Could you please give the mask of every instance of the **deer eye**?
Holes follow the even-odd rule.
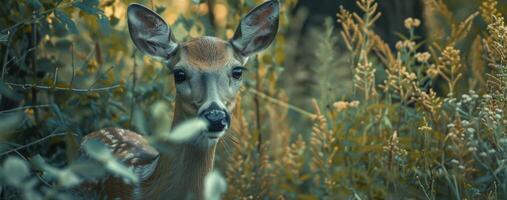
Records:
[[[242,78],[243,72],[243,71],[247,69],[243,67],[236,67],[232,69],[232,76],[233,78],[238,80]]]
[[[174,69],[176,70],[173,70],[174,79],[176,84],[178,84],[184,82],[186,79],[187,81],[187,76],[184,70],[178,69]]]

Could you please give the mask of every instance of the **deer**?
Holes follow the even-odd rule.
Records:
[[[213,36],[204,36],[181,42],[176,41],[169,26],[162,17],[145,6],[135,3],[128,6],[127,13],[128,29],[131,39],[138,50],[144,54],[161,61],[173,73],[176,90],[174,115],[171,129],[190,119],[199,118],[207,122],[206,128],[191,139],[180,144],[173,145],[174,152],[169,155],[159,151],[146,140],[142,135],[123,128],[107,128],[90,133],[83,137],[83,141],[92,140],[98,140],[105,144],[113,153],[116,158],[134,170],[140,181],[135,184],[127,184],[117,177],[110,177],[90,189],[86,193],[94,193],[101,198],[140,199],[203,199],[204,178],[213,168],[216,147],[218,142],[226,133],[231,123],[231,114],[236,104],[235,100],[243,81],[243,75],[246,70],[245,65],[250,57],[270,46],[273,42],[278,31],[280,8],[278,0],[269,0],[249,11],[240,21],[238,26],[231,39],[227,41]]]

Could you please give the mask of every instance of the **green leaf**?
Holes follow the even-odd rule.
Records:
[[[14,132],[20,125],[23,119],[23,114],[22,112],[18,112],[16,113],[4,114],[0,114],[0,134],[8,134]]]
[[[57,174],[57,177],[59,185],[70,188],[71,187],[78,185],[80,182],[81,184],[81,180],[74,171],[73,171],[69,169],[62,169],[64,170],[59,170]]]
[[[174,128],[172,131],[168,132],[162,132],[159,136],[161,139],[174,142],[177,143],[181,143],[187,141],[206,129],[208,124],[204,120],[200,119],[193,119],[187,121],[180,125]]]
[[[97,6],[99,4],[99,0],[84,0],[83,3],[88,5],[91,6]]]
[[[56,17],[62,22],[69,31],[75,34],[79,34],[77,27],[74,22],[64,11],[60,9],[56,9],[55,12]]]
[[[104,170],[97,162],[89,160],[85,160],[87,161],[79,161],[70,165],[70,169],[74,171],[80,175],[87,178],[91,178],[91,179],[103,177],[105,175],[105,171]]]
[[[136,127],[137,130],[142,133],[147,133],[147,128],[146,124],[147,124],[145,116],[142,110],[138,108],[135,108],[133,114],[133,119],[132,119],[134,127]]]
[[[5,161],[2,168],[3,168],[3,173],[8,184],[18,187],[22,185],[24,179],[26,179],[30,173],[29,169],[26,162],[23,160],[19,158],[15,157],[8,157]]]
[[[52,180],[56,180],[60,186],[67,187],[67,188],[75,186],[81,183],[81,179],[78,176],[72,169],[68,168],[60,169],[52,166],[47,163],[40,155],[39,155],[34,156],[32,160],[33,164],[43,170],[44,174],[44,176]]]
[[[166,10],[166,7],[161,6],[157,6],[155,10],[156,13],[161,14]]]
[[[115,26],[120,22],[119,18],[118,18],[113,15],[111,15],[110,18],[110,25],[114,27]]]
[[[103,12],[103,11],[95,7],[91,6],[92,5],[87,3],[81,2],[77,2],[73,4],[73,5],[83,11],[89,14],[95,15],[98,14],[102,14]]]
[[[40,0],[27,0],[28,3],[36,10],[38,10],[42,8],[44,6],[38,1]]]
[[[111,32],[111,26],[108,17],[104,15],[99,15],[97,19],[99,24],[100,24],[101,32],[104,36],[108,36]]]

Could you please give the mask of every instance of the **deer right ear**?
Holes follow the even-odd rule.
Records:
[[[127,13],[129,33],[136,47],[142,52],[158,59],[166,61],[171,60],[177,50],[178,44],[174,41],[170,27],[167,24],[158,14],[139,4],[131,4],[128,8]]]
[[[237,51],[243,56],[247,57],[268,47],[274,40],[278,29],[280,9],[280,3],[276,0],[269,0],[250,11],[246,16],[242,18],[238,27],[231,41],[231,43],[235,49]]]

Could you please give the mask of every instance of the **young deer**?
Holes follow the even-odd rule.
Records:
[[[132,4],[127,8],[128,24],[130,35],[135,45],[140,51],[164,62],[173,73],[176,87],[176,93],[174,119],[172,123],[172,128],[188,119],[199,117],[207,121],[209,125],[206,131],[201,132],[191,140],[176,146],[175,154],[165,155],[154,149],[142,136],[130,131],[118,128],[110,128],[91,133],[86,136],[85,140],[94,139],[102,141],[112,150],[114,155],[137,173],[141,181],[136,185],[125,184],[117,178],[109,178],[100,185],[94,186],[91,191],[110,198],[133,199],[203,199],[203,178],[212,170],[216,144],[230,126],[231,112],[234,107],[237,93],[242,83],[242,76],[247,58],[269,46],[273,41],[277,32],[279,15],[279,1],[271,0],[260,5],[249,12],[241,21],[232,39],[228,41],[213,37],[202,37],[180,43],[176,42],[172,36],[171,29],[161,17],[149,9],[139,4]]]

